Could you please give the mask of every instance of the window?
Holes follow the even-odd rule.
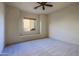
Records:
[[[40,29],[39,31],[40,28],[40,25],[39,21],[33,18],[30,18],[24,17],[22,21],[23,25],[23,34],[33,34],[40,33]]]
[[[24,31],[26,32],[29,31],[34,31],[35,29],[35,20],[29,19],[24,19],[23,22]]]

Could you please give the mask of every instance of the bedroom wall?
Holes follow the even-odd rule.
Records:
[[[48,15],[50,16],[48,17],[49,19],[49,37],[52,38],[63,41],[69,42],[70,43],[79,44],[79,4],[75,4],[75,5],[70,6],[57,11]]]
[[[47,24],[47,15],[39,15],[29,13],[22,11],[17,8],[9,6],[6,6],[6,45],[9,44],[17,42],[25,41],[34,39],[43,38],[48,36],[48,30],[47,27],[48,29]],[[24,15],[32,18],[34,17],[37,18],[39,16],[39,18],[41,22],[41,29],[40,34],[26,35],[20,36],[19,30],[20,28],[19,27],[20,23],[19,25],[19,20],[21,20],[21,18],[20,17]]]
[[[4,20],[5,14],[4,7],[5,7],[3,3],[0,3],[0,53],[1,53],[4,47],[4,38],[5,40],[4,35]]]

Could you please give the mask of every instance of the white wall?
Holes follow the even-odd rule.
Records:
[[[4,4],[2,3],[0,3],[0,53],[1,53],[4,47]]]
[[[22,41],[30,40],[34,39],[43,38],[48,36],[47,23],[47,15],[42,15],[30,14],[26,12],[20,10],[14,7],[6,6],[6,44],[9,44]],[[32,17],[30,18],[34,17],[38,17],[38,15],[41,21],[41,30],[40,34],[27,35],[21,36],[20,37],[19,30],[20,28],[19,27],[20,23],[19,25],[19,20],[21,20],[21,16],[23,16],[24,15],[28,17]]]
[[[75,4],[75,5],[70,6],[60,10],[50,14],[49,15],[48,19],[49,17],[49,37],[52,38],[59,40],[65,41],[70,43],[79,44],[79,4]]]

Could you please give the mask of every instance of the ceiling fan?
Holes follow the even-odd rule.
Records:
[[[42,7],[43,10],[45,10],[45,6],[49,7],[53,7],[53,5],[49,4],[46,3],[48,2],[37,2],[39,5],[33,8],[36,9],[39,7]]]

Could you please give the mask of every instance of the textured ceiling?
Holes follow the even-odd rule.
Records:
[[[34,7],[40,5],[38,3],[34,2],[8,2],[5,4],[9,4],[8,5],[16,7],[27,12],[28,12],[36,14],[48,14],[55,11],[60,9],[63,8],[64,8],[72,4],[74,4],[74,2],[47,2],[50,4],[55,5],[52,7],[46,7],[45,11],[44,9],[43,11],[41,7],[37,8],[39,9],[34,9]]]

